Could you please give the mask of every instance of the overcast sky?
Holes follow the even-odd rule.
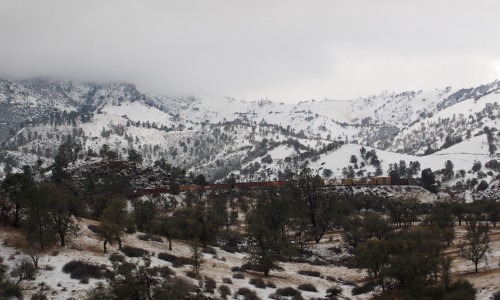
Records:
[[[151,1],[105,0],[43,0],[0,0],[0,77],[46,76],[101,81],[129,81],[147,89],[168,95],[179,94],[200,94],[225,95],[248,100],[267,98],[278,101],[293,102],[312,99],[350,99],[386,91],[425,90],[450,86],[461,88],[490,82],[500,77],[500,1],[421,0],[417,1],[388,0],[342,1],[206,0]]]

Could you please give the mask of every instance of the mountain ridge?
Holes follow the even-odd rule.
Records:
[[[152,164],[156,159],[165,158],[174,164],[206,175],[213,180],[221,180],[234,173],[248,180],[278,178],[294,165],[314,166],[318,173],[328,167],[335,176],[343,176],[341,170],[350,164],[344,159],[325,168],[314,163],[332,161],[325,156],[346,144],[353,143],[380,150],[409,155],[415,160],[426,161],[418,158],[463,143],[469,141],[475,136],[486,136],[485,128],[492,132],[494,145],[498,145],[498,122],[500,115],[500,82],[496,81],[475,88],[455,90],[449,87],[432,91],[412,91],[400,93],[388,93],[347,101],[334,100],[304,101],[294,104],[277,103],[269,100],[261,100],[249,102],[228,97],[193,96],[183,97],[169,97],[142,91],[131,83],[115,83],[105,84],[39,79],[16,81],[0,79],[0,139],[1,163],[22,165],[23,161],[34,161],[33,157],[44,158],[49,164],[61,142],[70,137],[83,144],[83,151],[97,151],[105,144],[116,150],[121,158],[126,158],[129,149],[137,149],[144,157],[144,164]],[[483,151],[479,160],[483,164],[495,157],[496,152]],[[385,175],[389,163],[399,163],[397,156],[388,155],[383,164]],[[474,140],[472,144],[485,148],[484,139]],[[424,167],[440,168],[436,163]],[[367,167],[364,174],[375,172]]]

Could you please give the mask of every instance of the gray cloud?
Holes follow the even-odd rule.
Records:
[[[271,98],[280,101],[295,101],[314,98],[346,99],[387,90],[414,90],[448,86],[463,87],[488,82],[500,77],[500,20],[497,16],[500,6],[499,1],[402,1],[398,0],[364,1],[289,1],[263,0],[259,1],[221,0],[204,1],[184,0],[170,1],[94,0],[78,1],[52,0],[38,1],[0,0],[0,76],[22,76],[45,75],[64,78],[129,81],[164,94],[188,93],[225,95],[249,99]]]

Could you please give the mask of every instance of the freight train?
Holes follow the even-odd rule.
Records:
[[[416,179],[411,178],[372,177],[374,178],[359,178],[329,179],[322,179],[321,184],[323,187],[338,186],[375,186],[398,185],[416,185]],[[228,183],[218,184],[196,185],[193,184],[189,185],[180,185],[180,192],[193,191],[229,190],[235,189],[239,190],[258,189],[278,188],[287,186],[290,182],[286,181],[267,181],[265,182],[248,182]],[[134,195],[156,195],[170,193],[170,187],[160,187],[158,188],[148,188],[138,189],[134,191]]]
[[[404,178],[382,177],[374,177],[370,178],[365,177],[359,178],[329,179],[323,179],[324,186],[364,186],[385,185],[416,185],[417,183],[414,178]]]

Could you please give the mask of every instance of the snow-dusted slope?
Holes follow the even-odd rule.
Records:
[[[243,179],[253,180],[278,178],[287,171],[309,166],[318,171],[330,169],[335,177],[341,176],[352,155],[359,155],[360,144],[368,150],[377,149],[383,172],[387,174],[389,164],[413,161],[419,161],[422,168],[442,169],[446,160],[452,160],[456,169],[468,171],[476,160],[484,164],[496,156],[489,153],[490,146],[486,138],[487,130],[493,132],[493,144],[500,148],[497,128],[500,117],[500,82],[496,81],[476,88],[460,89],[447,88],[430,91],[395,93],[384,92],[379,95],[350,101],[314,100],[292,104],[278,103],[268,100],[248,102],[228,97],[201,96],[169,97],[140,90],[131,84],[123,83],[102,84],[78,82],[60,82],[47,79],[36,79],[22,81],[0,80],[0,162],[3,166],[33,161],[33,157],[40,157],[49,162],[56,152],[59,145],[69,137],[80,142],[84,151],[97,150],[105,144],[116,150],[122,158],[126,158],[129,149],[135,149],[142,153],[147,165],[162,157],[174,164],[205,174],[212,179],[221,179],[232,173]],[[375,167],[368,164],[362,169],[364,175],[374,174]]]

